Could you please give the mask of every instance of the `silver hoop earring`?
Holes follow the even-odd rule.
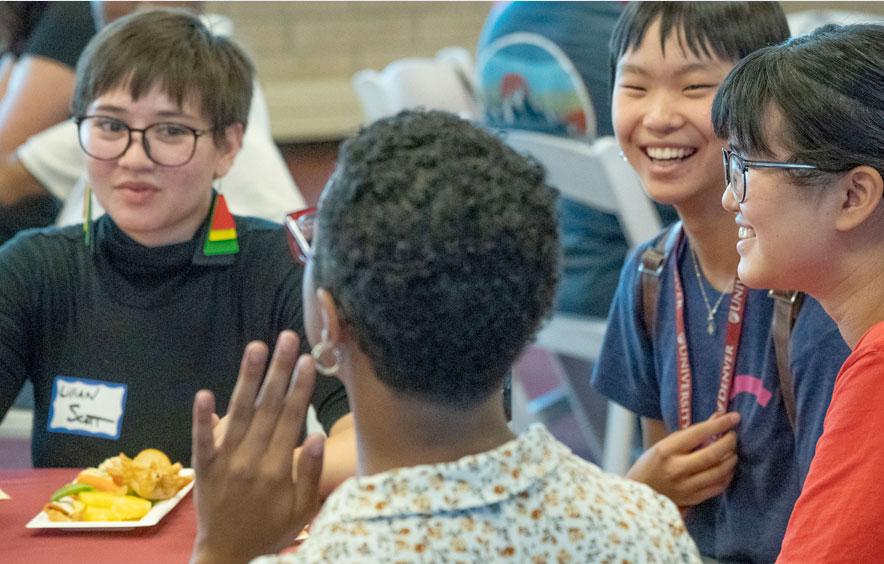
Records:
[[[311,355],[315,362],[316,371],[325,376],[332,376],[336,375],[339,369],[339,352],[332,343],[327,340],[326,335],[323,335],[323,339],[312,348]],[[336,362],[331,366],[323,365],[320,358],[329,350],[332,350]]]
[[[618,154],[619,156],[623,161],[628,163],[629,162],[628,159],[625,154],[621,149]]]

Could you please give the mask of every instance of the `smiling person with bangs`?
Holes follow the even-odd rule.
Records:
[[[719,85],[739,60],[759,48],[787,39],[788,25],[780,5],[767,2],[636,2],[628,5],[615,29],[611,44],[614,131],[624,154],[653,200],[675,206],[682,223],[636,249],[625,265],[610,314],[604,343],[593,376],[593,383],[604,395],[641,417],[645,451],[627,474],[667,495],[681,507],[688,528],[705,557],[723,561],[770,562],[776,557],[791,511],[812,458],[837,369],[849,352],[832,321],[814,300],[805,299],[793,327],[778,348],[773,345],[774,300],[763,290],[748,290],[737,275],[737,228],[719,201],[725,181],[721,166],[724,143],[713,130],[710,108]],[[784,354],[791,381],[779,370],[777,354]],[[795,411],[787,400],[794,393]]]
[[[884,454],[879,437],[884,420],[884,289],[884,90],[884,25],[829,26],[775,47],[761,50],[740,63],[724,82],[713,109],[716,132],[729,141],[725,159],[728,187],[721,198],[726,209],[734,213],[740,230],[738,275],[751,286],[772,285],[798,288],[817,298],[834,320],[852,351],[840,370],[813,461],[788,526],[778,562],[877,562],[884,553],[884,506],[880,501]]]

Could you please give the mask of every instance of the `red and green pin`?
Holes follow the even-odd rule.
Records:
[[[223,195],[218,194],[213,205],[208,236],[206,238],[203,252],[205,256],[228,255],[238,253],[239,249],[235,221],[229,210]]]

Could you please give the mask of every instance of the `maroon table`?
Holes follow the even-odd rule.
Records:
[[[196,530],[195,512],[192,491],[155,526],[115,532],[47,529],[26,529],[25,525],[40,511],[55,490],[75,477],[79,469],[62,469],[0,470],[0,486],[12,499],[0,502],[0,562],[11,564],[55,564],[78,563],[98,564],[114,562],[139,563],[174,562],[188,562]]]

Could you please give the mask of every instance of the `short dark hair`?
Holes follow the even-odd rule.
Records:
[[[632,1],[625,9],[616,23],[609,46],[612,87],[618,62],[627,52],[640,46],[649,28],[659,19],[661,49],[665,50],[665,43],[671,34],[675,33],[681,47],[697,57],[718,58],[735,62],[759,48],[781,42],[790,36],[788,23],[779,2],[666,2]]]
[[[543,167],[513,151],[492,134],[452,114],[436,111],[407,111],[372,124],[342,146],[336,169],[320,201],[313,273],[316,285],[330,290],[342,314],[353,329],[360,346],[372,360],[378,376],[391,389],[432,403],[463,408],[479,404],[500,386],[508,370],[550,310],[558,274],[559,248],[554,206],[556,191],[544,183]]]
[[[235,123],[247,124],[253,86],[254,68],[248,57],[230,39],[213,34],[196,16],[181,10],[160,9],[135,12],[108,25],[90,41],[78,62],[72,112],[76,116],[83,115],[95,99],[113,88],[127,86],[132,97],[138,99],[157,83],[167,95],[181,105],[187,97],[194,96],[201,102],[203,115],[212,122],[216,144],[223,139],[225,128]]]
[[[771,155],[770,142],[774,140],[790,152],[788,160],[815,165],[823,172],[841,172],[863,164],[872,166],[884,176],[884,25],[865,24],[844,26],[826,25],[807,35],[799,36],[779,46],[763,49],[749,56],[732,69],[717,93],[713,105],[713,124],[716,134],[732,141],[736,149],[760,155]],[[770,109],[779,112],[781,135],[773,140],[770,130],[772,113]],[[799,179],[812,181],[820,175],[811,171],[792,175]]]

